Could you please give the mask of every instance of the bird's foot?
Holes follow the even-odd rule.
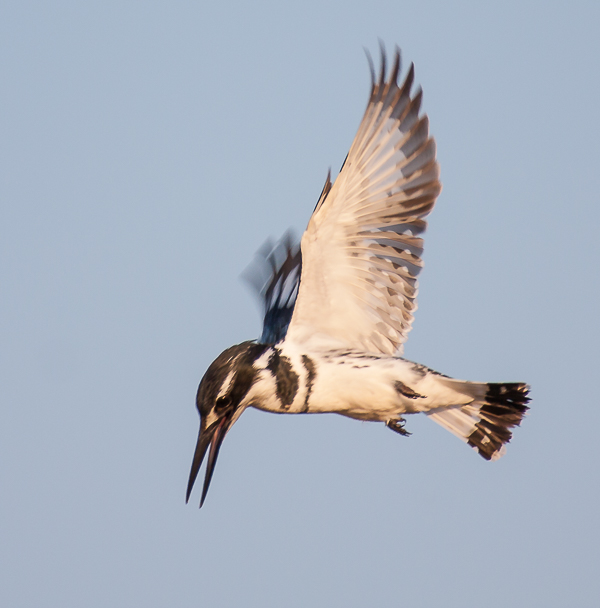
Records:
[[[411,433],[405,429],[406,420],[401,417],[397,419],[388,420],[385,425],[392,430],[406,437],[411,435]]]

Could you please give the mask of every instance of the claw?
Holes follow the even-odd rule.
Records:
[[[401,417],[397,419],[388,420],[385,425],[392,430],[403,436],[409,436],[413,433],[411,433],[405,429],[406,420]]]

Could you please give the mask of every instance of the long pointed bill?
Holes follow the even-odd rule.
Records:
[[[230,425],[228,423],[229,417],[225,416],[211,425],[203,431],[201,429],[198,439],[194,455],[189,478],[186,496],[186,504],[188,501],[195,482],[209,445],[211,446],[208,459],[200,506],[201,508],[206,497],[216,462],[221,444]]]
[[[213,439],[211,443],[211,448],[209,453],[200,505],[201,508],[205,500],[209,487],[218,455],[221,444],[227,431],[226,418],[224,418],[219,422],[218,426],[213,435]]]

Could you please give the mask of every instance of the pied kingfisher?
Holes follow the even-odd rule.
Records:
[[[435,142],[429,135],[428,117],[420,112],[422,90],[410,94],[415,72],[412,63],[403,82],[399,86],[400,52],[396,46],[391,73],[387,76],[385,51],[382,46],[379,78],[368,55],[372,84],[366,111],[342,168],[333,185],[328,176],[298,249],[288,234],[277,246],[267,245],[259,254],[260,263],[250,279],[263,298],[265,314],[261,339],[232,346],[219,355],[202,378],[197,395],[200,429],[187,489],[187,502],[206,452],[209,451],[200,507],[204,503],[221,444],[228,431],[248,406],[275,413],[336,413],[360,420],[382,422],[397,433],[407,436],[403,414],[423,413],[473,447],[485,460],[497,460],[526,412],[529,387],[522,383],[480,383],[457,380],[400,357],[416,310],[417,276],[422,266],[424,219],[432,209],[441,190]]]

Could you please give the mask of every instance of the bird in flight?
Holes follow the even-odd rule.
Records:
[[[408,436],[403,415],[423,413],[475,449],[486,460],[498,460],[527,409],[529,387],[523,383],[482,383],[456,380],[401,357],[416,307],[417,276],[422,266],[424,219],[431,211],[441,190],[435,141],[429,134],[429,119],[421,112],[422,90],[411,92],[415,72],[412,64],[400,85],[400,50],[396,47],[389,76],[383,47],[378,77],[368,55],[372,84],[366,111],[342,168],[333,184],[328,176],[298,249],[288,234],[275,248],[269,245],[259,253],[259,269],[251,278],[264,300],[264,321],[261,339],[232,346],[218,356],[201,379],[197,395],[200,427],[186,494],[187,502],[207,451],[208,457],[200,505],[204,503],[222,442],[230,429],[248,406],[277,414],[336,413],[359,420],[380,422],[401,435]]]

